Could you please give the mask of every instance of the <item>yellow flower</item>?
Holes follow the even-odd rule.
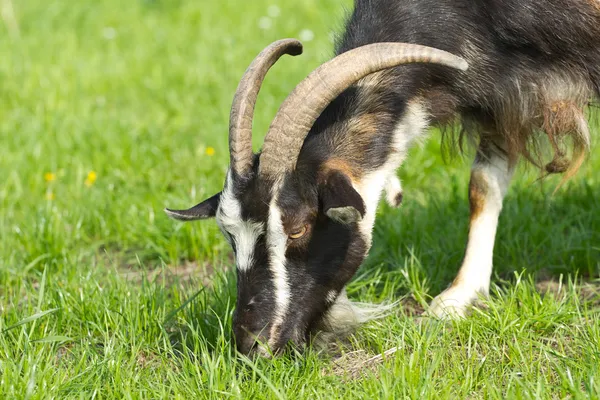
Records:
[[[56,180],[56,174],[51,172],[47,172],[44,174],[44,178],[46,182],[52,182]]]
[[[49,191],[47,191],[45,195],[45,199],[49,201],[51,201],[55,199],[55,194],[53,192]]]
[[[207,147],[205,153],[209,156],[213,156],[215,153],[215,149],[212,147]]]
[[[95,171],[90,171],[87,176],[85,181],[84,184],[89,187],[93,185],[97,179],[97,175]]]

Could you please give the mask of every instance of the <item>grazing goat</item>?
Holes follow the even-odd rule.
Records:
[[[590,133],[584,113],[588,104],[600,95],[600,2],[594,0],[358,0],[337,45],[337,56],[314,71],[284,101],[268,131],[260,155],[251,153],[251,130],[254,105],[267,70],[284,54],[300,55],[301,43],[287,39],[270,45],[252,62],[235,93],[230,120],[230,166],[222,192],[187,210],[166,210],[175,219],[192,220],[214,217],[235,253],[238,279],[234,331],[239,351],[266,354],[282,350],[288,343],[303,344],[314,330],[362,321],[370,311],[351,305],[343,289],[369,252],[377,205],[384,189],[391,204],[398,204],[403,196],[396,172],[412,143],[425,135],[432,124],[444,127],[460,125],[459,135],[468,137],[479,149],[472,168],[469,192],[471,210],[469,238],[463,263],[452,285],[434,299],[427,313],[437,316],[463,316],[468,305],[489,290],[495,234],[502,202],[518,159],[522,157],[552,173],[564,172],[565,180],[577,170],[589,149]],[[553,158],[541,165],[540,139],[550,144]]]

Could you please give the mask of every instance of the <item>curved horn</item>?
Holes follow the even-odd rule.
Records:
[[[268,71],[282,55],[287,54],[295,56],[302,53],[302,44],[296,39],[282,39],[271,44],[264,49],[252,62],[245,72],[237,88],[232,104],[229,127],[229,144],[231,169],[238,175],[243,175],[249,171],[252,165],[252,124],[255,105],[261,85]]]
[[[279,109],[267,133],[260,158],[259,174],[276,177],[295,168],[298,156],[304,141],[315,121],[328,105],[332,101],[351,85],[368,75],[381,70],[409,63],[431,63],[443,65],[465,71],[468,67],[466,60],[444,51],[419,45],[400,43],[376,43],[357,48],[341,54],[319,67],[300,83],[286,99]]]

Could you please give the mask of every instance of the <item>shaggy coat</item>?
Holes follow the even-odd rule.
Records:
[[[469,70],[464,72],[428,64],[417,64],[402,66],[371,75],[349,89],[324,112],[313,129],[308,143],[323,132],[326,136],[313,146],[328,154],[332,151],[351,161],[352,170],[377,169],[387,160],[386,152],[390,151],[396,126],[409,101],[419,101],[429,110],[431,122],[443,126],[460,121],[463,130],[474,143],[481,140],[502,146],[513,161],[521,155],[552,173],[568,171],[570,176],[580,165],[591,141],[583,108],[600,95],[600,0],[356,0],[355,8],[337,45],[337,54],[371,43],[382,42],[407,42],[438,48],[463,57],[469,64]],[[545,137],[549,140],[553,153],[551,160],[543,165],[538,145]],[[327,129],[334,124],[343,124],[345,129]],[[567,144],[570,140],[573,150],[569,155]]]

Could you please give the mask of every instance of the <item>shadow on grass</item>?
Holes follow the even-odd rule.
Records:
[[[575,183],[554,196],[545,197],[538,186],[526,187],[522,184],[506,198],[499,224],[494,257],[494,281],[512,279],[515,272],[525,272],[545,280],[563,275],[576,275],[586,279],[598,277],[600,272],[600,192],[589,185]],[[382,211],[377,222],[371,255],[361,275],[367,279],[383,271],[393,273],[407,267],[412,253],[418,259],[416,275],[429,282],[430,291],[437,294],[450,283],[457,273],[463,258],[468,232],[468,202],[465,195],[444,198],[440,195],[432,195],[431,202],[425,208],[411,203],[405,208],[398,210],[387,207]]]

